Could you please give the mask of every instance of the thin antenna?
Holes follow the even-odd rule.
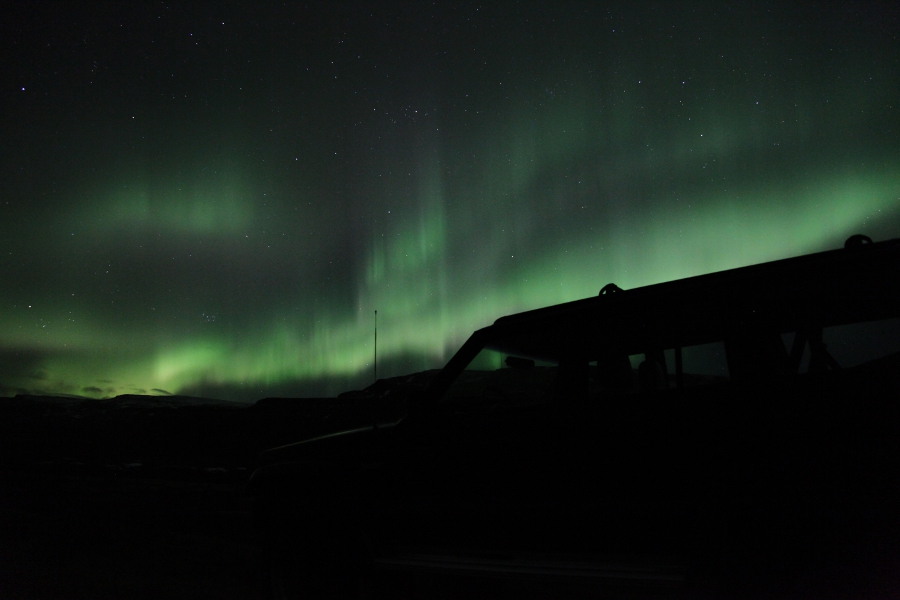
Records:
[[[377,383],[377,310],[375,310],[375,316],[374,339],[374,356],[373,361],[374,379]]]

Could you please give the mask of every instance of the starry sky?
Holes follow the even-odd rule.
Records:
[[[127,393],[180,394],[249,401],[269,396],[325,396],[371,384],[376,309],[379,378],[442,366],[472,331],[503,315],[596,294],[609,281],[627,288],[837,247],[852,233],[865,233],[877,240],[900,237],[900,12],[890,3],[673,3],[529,2],[289,3],[33,2],[0,8],[0,82],[0,394],[72,394],[98,398]]]

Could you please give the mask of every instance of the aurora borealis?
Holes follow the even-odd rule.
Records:
[[[378,311],[378,375],[388,376],[441,366],[473,330],[507,314],[596,294],[609,281],[626,288],[837,247],[851,234],[864,233],[877,240],[900,236],[900,18],[890,2],[800,7],[774,2],[729,9],[715,3],[606,6],[601,3],[356,3],[348,4],[232,2],[188,7],[165,3],[34,3],[5,8],[0,194],[0,395],[170,393],[249,401],[268,396],[328,395],[367,385],[372,381],[374,311]]]

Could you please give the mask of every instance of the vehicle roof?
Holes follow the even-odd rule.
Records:
[[[475,332],[432,383],[439,390],[485,346],[518,356],[561,361],[568,357],[593,360],[609,349],[626,354],[720,341],[730,336],[749,335],[762,331],[777,333],[882,319],[900,316],[900,239],[874,243],[863,236],[852,236],[844,248],[795,257],[626,290],[614,290],[592,297],[499,318],[492,325]]]

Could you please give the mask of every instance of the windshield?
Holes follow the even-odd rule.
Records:
[[[458,405],[467,404],[477,404],[483,407],[518,406],[548,403],[551,398],[554,383],[557,377],[557,363],[549,361],[536,361],[487,348],[483,348],[474,358],[448,389],[444,396],[444,402]]]

